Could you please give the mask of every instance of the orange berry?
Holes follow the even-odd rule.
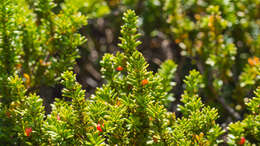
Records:
[[[39,59],[40,65],[45,66],[43,65],[44,63],[45,62],[41,59],[40,60]]]
[[[31,77],[26,73],[23,74],[23,75],[25,79],[29,79]]]
[[[23,76],[26,80],[25,82],[27,87],[29,87],[30,83],[30,76],[26,73],[24,73]]]
[[[175,42],[176,44],[177,42],[177,44],[181,42],[181,40],[180,39],[176,39]]]
[[[208,27],[213,27],[214,21],[214,16],[210,16],[209,19]]]
[[[259,58],[255,56],[253,58],[249,58],[248,61],[248,63],[252,66],[254,66],[258,64],[259,62]]]
[[[115,69],[118,71],[122,71],[123,69],[123,67],[121,66],[119,66]]]
[[[22,65],[23,64],[18,63],[20,64],[16,64],[16,68],[19,69],[21,69]]]
[[[145,79],[141,81],[141,83],[143,86],[149,83],[148,82],[148,81],[149,80]]]
[[[119,104],[121,104],[119,100],[117,100],[116,105],[119,106],[121,105]]]

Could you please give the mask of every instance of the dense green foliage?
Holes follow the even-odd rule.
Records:
[[[2,0],[0,9],[1,13],[1,41],[0,58],[1,56],[0,67],[1,73],[0,80],[3,84],[0,85],[0,89],[2,91],[1,97],[10,96],[6,87],[7,78],[15,74],[23,76],[26,83],[26,87],[29,88],[34,89],[44,85],[53,85],[60,75],[64,71],[72,68],[76,61],[75,59],[79,57],[77,47],[84,42],[84,37],[75,31],[87,23],[86,16],[80,14],[80,12],[75,8],[70,6],[68,1],[63,5],[61,10],[56,15],[52,10],[56,5],[51,1],[34,1],[29,4],[22,0]],[[10,100],[7,98],[3,98],[4,103],[10,104]]]
[[[260,145],[260,77],[260,38],[260,0],[225,1],[163,0],[140,1],[136,0],[112,0],[107,3],[101,0],[0,0],[0,143],[6,145],[201,145]],[[110,12],[119,13],[124,10],[118,45],[121,50],[113,54],[109,53],[104,54],[100,64],[103,83],[100,87],[96,88],[95,93],[88,96],[82,86],[76,79],[76,74],[72,71],[80,54],[79,47],[85,48],[86,39],[79,30],[87,24],[87,18],[93,19],[103,17]],[[163,61],[157,71],[150,71],[150,67],[140,49],[144,46],[139,39],[157,37],[162,37],[170,40],[178,51],[179,55],[178,59]],[[58,84],[62,84],[61,95],[51,105],[51,113],[44,104],[45,97],[39,97],[39,89],[44,86],[54,86]],[[180,97],[176,97],[173,92],[176,85],[184,87]],[[173,101],[177,101],[177,111],[169,110]],[[126,7],[134,8],[141,17],[136,16],[135,10],[126,10]],[[187,67],[193,69],[188,72],[179,71]],[[89,35],[90,43],[96,42],[92,35]],[[228,121],[220,122],[218,120],[226,117]],[[185,77],[178,81],[176,76]],[[142,5],[145,9],[141,10]]]

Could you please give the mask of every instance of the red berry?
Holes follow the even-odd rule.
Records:
[[[122,71],[123,69],[123,67],[121,66],[119,66],[115,69],[118,71]]]
[[[32,128],[26,128],[25,130],[26,136],[30,136],[31,131],[32,133]]]
[[[103,131],[100,125],[101,124],[97,124],[97,130],[101,132]]]
[[[244,137],[241,137],[239,143],[240,145],[244,145],[244,144],[246,140]]]
[[[143,86],[149,83],[148,82],[148,81],[149,80],[145,79],[141,81],[141,83]]]
[[[59,113],[57,116],[57,119],[59,122],[60,118]]]

